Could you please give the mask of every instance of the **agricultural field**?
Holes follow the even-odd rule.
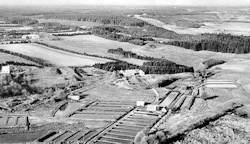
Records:
[[[8,61],[13,61],[22,63],[33,64],[37,64],[33,62],[25,59],[24,58],[20,58],[20,57],[4,53],[1,53],[0,51],[0,63],[4,63]]]
[[[85,52],[90,54],[94,54],[98,55],[111,57],[116,58],[135,64],[142,65],[143,62],[146,62],[143,60],[136,59],[130,58],[125,58],[117,55],[111,54],[107,52],[110,49],[115,49],[119,47],[120,47],[127,51],[133,50],[134,51],[138,50],[138,54],[145,55],[142,53],[140,53],[139,49],[142,47],[138,46],[132,44],[119,42],[106,39],[92,35],[82,35],[78,36],[68,36],[58,37],[63,40],[59,41],[51,41],[47,39],[43,40],[43,42],[45,42],[51,45],[57,46],[65,49],[72,50],[78,52],[84,53]]]
[[[0,135],[0,142],[3,143],[26,143],[35,141],[37,139],[46,133],[45,131],[38,131],[40,132],[35,132],[31,133],[33,132],[25,133],[18,133],[8,134],[4,134]]]
[[[240,87],[238,88],[205,88],[205,93],[209,96],[213,96],[211,97],[215,96],[216,97],[212,100],[210,101],[219,102],[223,102],[227,101],[231,99],[240,99],[244,101],[244,103],[249,103],[250,99],[249,101],[249,93],[244,90],[244,89]]]
[[[6,50],[35,58],[45,63],[42,67],[11,65],[11,74],[0,74],[0,143],[84,143],[93,141],[99,143],[127,143],[155,139],[155,141],[164,140],[170,140],[161,143],[206,143],[215,142],[225,143],[235,140],[245,139],[249,138],[248,120],[250,116],[250,54],[235,54],[248,52],[247,46],[250,42],[247,37],[235,37],[228,35],[208,35],[208,37],[198,36],[199,33],[210,32],[215,33],[219,32],[243,35],[250,35],[247,15],[240,17],[241,22],[231,18],[237,18],[238,14],[233,15],[231,10],[228,15],[206,8],[144,7],[133,7],[129,8],[117,7],[89,7],[73,6],[69,8],[65,6],[57,9],[49,8],[33,9],[19,13],[19,8],[12,11],[11,15],[17,15],[23,18],[15,19],[18,23],[33,22],[27,26],[37,27],[37,20],[48,28],[44,29],[40,27],[38,31],[44,31],[41,38],[36,39],[37,43],[0,45],[0,49]],[[98,57],[99,56],[110,57],[138,65],[142,65],[148,60],[140,60],[133,58],[124,58],[135,55],[126,51],[130,51],[146,58],[153,57],[158,59],[149,58],[153,60],[144,71],[150,69],[157,70],[158,74],[135,74],[135,70],[129,70],[129,74],[119,73],[119,69],[130,67],[117,61],[117,65],[108,64],[103,66],[106,71],[92,67],[90,65],[109,62],[113,60]],[[78,33],[80,29],[74,27],[76,31],[69,30],[68,24],[85,28],[100,26],[100,32],[92,30],[93,35],[59,36],[51,34],[53,27],[59,31],[70,31],[69,34]],[[0,62],[13,61],[36,64],[25,59],[11,55],[0,53]],[[224,43],[225,52],[236,52],[232,53],[212,52],[220,50],[209,49],[205,50],[204,42],[210,48]],[[182,73],[184,68],[178,65],[172,69],[174,64],[163,59],[194,68],[188,72]],[[181,43],[183,39],[194,38],[200,38],[204,41],[196,43]],[[177,46],[164,44],[160,41],[171,42],[176,40],[175,45],[190,46],[188,50]],[[203,61],[214,59],[208,64],[218,64],[209,69]],[[161,73],[157,68],[170,70],[171,74]],[[74,52],[98,55],[94,57],[74,53]],[[19,37],[25,33],[13,33]],[[165,31],[154,26],[167,29],[172,31]],[[205,24],[198,28],[192,28],[200,24]],[[224,40],[233,47],[228,48]],[[112,50],[108,54],[108,50],[121,48],[116,51]],[[172,17],[172,22],[168,22],[168,17]],[[151,36],[158,41],[150,41]],[[225,60],[224,64],[219,64],[220,60]],[[134,43],[139,45],[130,44],[131,38]],[[167,21],[161,21],[159,17],[163,18]],[[194,34],[193,36],[180,34]],[[59,48],[52,49],[53,45]],[[146,31],[152,31],[152,35]],[[217,40],[217,36],[223,41]],[[104,38],[116,39],[116,41]],[[61,48],[67,51],[57,50]],[[135,105],[141,103],[140,107]],[[80,20],[93,21],[86,22]],[[0,36],[4,38],[4,33]],[[139,36],[134,38],[129,36]],[[237,50],[233,48],[234,44]],[[40,42],[44,44],[36,44]]]
[[[29,56],[41,59],[48,62],[58,66],[77,66],[92,65],[96,63],[104,63],[110,61],[110,60],[99,58],[92,57],[74,54],[72,53],[62,51],[49,48],[48,47],[35,44],[16,44],[14,45],[1,45],[0,48],[1,49],[9,50],[10,51],[23,54]]]
[[[117,58],[135,64],[141,64],[144,62],[143,60],[123,58],[123,57],[114,54],[106,53],[110,49],[123,48],[124,51],[131,51],[138,54],[138,55],[155,57],[160,58],[164,58],[183,65],[195,67],[193,68],[198,69],[201,67],[200,63],[206,60],[211,58],[216,59],[216,58],[225,60],[238,59],[242,59],[242,60],[250,58],[250,54],[242,54],[234,55],[236,54],[219,53],[207,51],[199,51],[199,52],[178,47],[174,46],[168,45],[157,44],[157,48],[153,49],[146,46],[139,46],[128,43],[121,42],[110,40],[95,36],[91,35],[80,35],[82,36],[62,37],[58,37],[62,39],[61,41],[52,41],[48,39],[43,39],[43,42],[66,49],[72,50],[83,53],[83,52],[105,56]]]

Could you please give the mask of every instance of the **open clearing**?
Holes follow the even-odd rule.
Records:
[[[4,63],[8,61],[13,61],[18,62],[22,63],[21,62],[29,64],[37,64],[33,62],[25,59],[21,58],[20,57],[9,54],[3,53],[0,52],[0,63]]]
[[[79,55],[59,50],[52,49],[45,46],[43,46],[35,44],[15,44],[11,45],[0,45],[0,49],[3,49],[19,53],[29,56],[38,58],[49,62],[58,66],[75,66],[92,65],[96,63],[104,63],[110,61],[110,60],[99,58],[92,57],[88,56]]]
[[[83,53],[85,52],[87,53],[116,58],[131,63],[139,65],[142,65],[145,60],[140,60],[131,58],[127,58],[114,54],[113,54],[106,52],[110,49],[122,48],[127,51],[136,51],[138,55],[143,55],[143,53],[140,53],[140,48],[144,48],[145,47],[138,46],[128,43],[119,42],[106,39],[92,35],[79,35],[77,36],[68,36],[58,37],[63,40],[61,41],[51,41],[47,39],[43,40],[43,42],[45,42],[51,45],[53,45],[66,49],[72,50]]]
[[[175,31],[176,33],[183,34],[193,34],[212,33],[225,33],[230,34],[241,35],[250,36],[250,27],[249,23],[241,22],[232,22],[214,23],[203,23],[206,25],[199,28],[187,28],[181,27],[174,25],[166,24],[160,21],[155,19],[142,17],[139,15],[135,15],[135,18],[145,21],[158,27],[161,27],[165,29]]]
[[[224,70],[228,70],[241,72],[245,72],[250,70],[250,60],[246,60],[239,59],[235,60],[225,63],[221,65],[215,67],[218,67]]]
[[[237,85],[233,84],[206,84],[205,86],[209,88],[237,88]]]

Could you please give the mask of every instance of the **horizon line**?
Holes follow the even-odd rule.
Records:
[[[178,6],[195,7],[246,7],[250,6],[250,5],[187,5],[171,4],[172,5],[168,4],[136,4],[132,5],[128,4],[111,4],[113,5],[109,4],[23,4],[19,5],[15,4],[2,4],[0,7],[3,6]]]

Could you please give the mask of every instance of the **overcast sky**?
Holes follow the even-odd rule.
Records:
[[[250,0],[0,0],[0,5],[181,5],[196,6],[198,5],[215,6],[242,6],[250,5]]]

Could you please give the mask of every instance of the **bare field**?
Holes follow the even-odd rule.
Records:
[[[123,60],[133,64],[142,65],[142,63],[146,61],[144,60],[140,60],[131,58],[127,58],[114,54],[113,54],[106,52],[110,49],[122,48],[127,51],[133,51],[138,53],[136,54],[145,55],[138,50],[145,47],[138,46],[128,43],[119,42],[106,39],[92,35],[81,35],[77,36],[68,36],[58,37],[62,39],[62,41],[51,41],[47,39],[43,40],[43,42],[60,47],[67,49],[72,50],[83,53],[85,52],[87,53],[111,57]]]
[[[237,60],[233,60],[221,65],[215,67],[218,67],[224,70],[227,70],[241,72],[249,72],[250,68],[250,60],[246,60],[238,59]]]
[[[0,52],[0,63],[4,63],[8,61],[23,62],[23,63],[32,64],[37,64],[33,62],[19,57],[17,56],[12,55],[3,53]]]
[[[19,53],[33,57],[39,58],[49,62],[56,65],[61,66],[75,66],[92,65],[96,63],[104,63],[110,61],[110,60],[99,58],[92,57],[74,54],[72,53],[66,52],[59,50],[52,49],[47,47],[35,44],[15,44],[13,45],[0,45],[0,49],[3,49]]]

